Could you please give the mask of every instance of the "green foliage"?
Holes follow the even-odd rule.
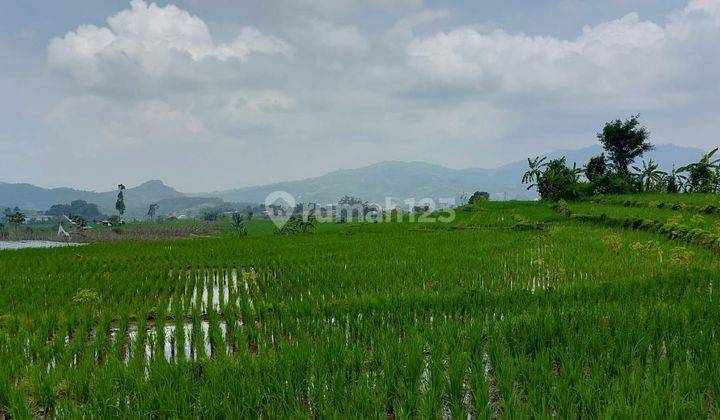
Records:
[[[345,220],[355,218],[366,215],[371,209],[370,203],[359,198],[346,195],[339,200],[338,204],[340,219],[344,223]],[[302,210],[297,212],[302,213]]]
[[[672,251],[669,257],[668,262],[673,266],[679,267],[686,268],[690,265],[692,260],[693,252],[684,247],[675,247]]]
[[[666,192],[672,194],[679,193],[683,191],[685,187],[687,181],[687,177],[681,173],[684,171],[675,168],[674,164],[671,171],[666,178]]]
[[[119,215],[121,216],[124,214],[126,207],[124,201],[124,196],[123,191],[125,190],[125,186],[123,184],[119,184],[118,187],[119,191],[118,193],[116,202],[115,207]]]
[[[156,204],[150,204],[147,214],[147,215],[152,221],[155,217],[156,213],[159,208],[159,205],[155,203]]]
[[[640,126],[639,115],[635,115],[627,120],[623,121],[619,119],[605,124],[602,132],[597,134],[597,138],[601,143],[608,154],[608,157],[612,163],[612,167],[614,171],[627,181],[631,181],[630,173],[628,168],[636,158],[641,157],[644,153],[653,149],[654,147],[649,141],[649,131],[644,127]]]
[[[588,180],[592,183],[598,183],[608,175],[608,170],[605,156],[602,154],[591,158],[588,163],[585,170],[585,175]]]
[[[699,161],[688,165],[678,169],[679,172],[688,172],[687,183],[689,192],[704,193],[709,193],[716,192],[718,183],[717,176],[717,171],[719,168],[720,159],[713,159],[719,148],[716,148],[703,155]]]
[[[72,301],[77,304],[92,304],[99,303],[99,297],[97,292],[93,290],[87,289],[79,289],[73,298]]]
[[[580,197],[580,192],[579,171],[575,168],[571,168],[567,167],[565,158],[552,160],[546,165],[545,169],[540,175],[538,179],[538,190],[542,199],[556,201],[561,199],[568,200],[573,200]]]
[[[566,201],[562,199],[561,199],[555,203],[551,206],[554,210],[566,216],[567,217],[571,217],[572,215],[572,211],[570,207]]]
[[[603,244],[607,247],[615,254],[619,254],[621,250],[623,245],[621,236],[617,234],[612,234],[607,236],[602,239]]]
[[[534,222],[529,220],[521,214],[513,212],[512,216],[515,223],[514,228],[517,230],[544,230],[546,225],[542,222]]]
[[[139,241],[47,250],[0,251],[0,416],[11,418],[257,418],[443,418],[563,418],[708,417],[720,387],[720,356],[716,328],[720,321],[717,250],[701,243],[704,235],[677,221],[666,227],[662,220],[674,210],[578,202],[563,203],[575,210],[569,219],[552,211],[546,203],[487,202],[480,211],[460,212],[454,224],[431,226],[421,231],[406,223],[318,225],[313,235],[278,236],[268,232],[238,241],[224,221],[227,235],[170,241]],[[600,223],[600,213],[617,211]],[[709,214],[702,224],[715,222]]]
[[[469,199],[468,204],[472,205],[474,204],[488,201],[490,197],[489,193],[482,191],[476,191]]]
[[[247,236],[247,230],[244,221],[244,216],[238,213],[233,213],[232,218],[233,222],[233,226],[239,236]]]
[[[528,165],[529,169],[524,174],[522,178],[522,184],[529,184],[526,190],[530,190],[534,187],[538,187],[537,183],[538,184],[543,168],[548,165],[545,162],[547,158],[538,156],[533,159],[528,158]]]
[[[220,211],[216,209],[207,209],[209,210],[205,210],[202,216],[202,219],[207,222],[216,221],[219,219],[220,215]]]
[[[10,224],[18,225],[22,224],[26,221],[26,217],[25,214],[19,211],[16,211],[6,216],[7,219]]]
[[[644,192],[659,192],[665,190],[665,179],[667,174],[659,169],[659,165],[651,160],[648,162],[642,161],[642,167],[633,166],[633,168],[636,172],[635,175],[637,183],[640,187],[639,189]]]
[[[46,214],[53,216],[62,216],[64,215],[69,216],[73,215],[82,217],[86,220],[96,220],[102,218],[102,215],[99,210],[97,205],[93,203],[88,203],[83,200],[74,200],[69,205],[65,204],[56,204],[50,207]]]
[[[316,218],[312,214],[305,217],[291,216],[285,224],[281,228],[276,229],[275,233],[281,235],[291,235],[312,233],[316,227]]]

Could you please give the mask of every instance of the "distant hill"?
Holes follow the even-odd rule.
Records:
[[[125,198],[128,212],[136,216],[144,215],[150,203],[159,203],[161,214],[224,204],[222,200],[234,203],[262,203],[270,192],[281,190],[293,194],[299,202],[313,202],[321,204],[335,203],[344,195],[356,196],[369,201],[384,204],[386,197],[392,197],[397,203],[412,198],[457,198],[462,192],[487,191],[493,200],[512,199],[532,199],[536,197],[534,191],[527,191],[520,181],[527,166],[526,158],[492,169],[475,168],[453,169],[430,163],[387,161],[356,169],[338,170],[319,177],[208,193],[186,195],[155,179],[125,191]],[[68,204],[73,200],[80,199],[97,204],[103,212],[113,214],[117,191],[99,192],[85,191],[66,188],[45,189],[28,184],[16,184],[0,183],[0,206],[18,206],[25,209],[46,210],[53,204]],[[698,159],[704,153],[700,149],[670,145],[660,145],[653,151],[645,155],[645,159],[653,159],[665,170],[670,170],[673,164],[681,166]],[[569,165],[574,162],[583,167],[591,157],[601,153],[603,149],[598,145],[575,150],[561,150],[548,154],[549,158],[566,156]]]
[[[95,203],[106,213],[113,213],[118,191],[99,192],[79,190],[68,188],[59,188],[47,189],[28,184],[18,184],[0,183],[0,206],[17,206],[25,209],[46,210],[53,204],[68,204],[74,200],[84,200],[90,203]],[[144,183],[136,187],[127,189],[124,194],[127,208],[146,207],[151,203],[164,199],[184,197],[183,194],[157,180],[153,180]]]
[[[520,160],[492,169],[473,168],[461,169],[452,169],[437,165],[420,162],[400,162],[394,161],[382,162],[358,169],[338,170],[316,178],[215,192],[210,194],[231,201],[262,202],[270,192],[280,190],[292,193],[299,202],[333,203],[346,194],[382,204],[388,196],[401,201],[410,198],[457,198],[461,192],[488,191],[494,200],[511,199],[533,199],[537,196],[519,182],[527,167],[527,160]],[[645,156],[646,160],[651,158],[660,163],[661,167],[669,170],[673,164],[681,166],[699,158],[704,152],[700,149],[668,145],[661,145]],[[548,154],[549,158],[565,156],[569,164],[576,162],[581,167],[592,157],[603,152],[599,145],[576,150],[562,150]]]

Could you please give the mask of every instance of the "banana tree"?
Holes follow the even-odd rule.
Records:
[[[642,164],[642,168],[635,166],[631,167],[636,171],[635,175],[637,178],[642,191],[647,192],[653,190],[662,183],[667,173],[663,171],[659,170],[659,165],[651,159],[647,163],[643,160]]]
[[[524,174],[522,178],[522,184],[531,184],[526,188],[529,190],[537,186],[537,183],[544,167],[548,165],[545,163],[546,157],[539,158],[539,156],[532,159],[528,158],[528,165],[529,169]]]
[[[698,162],[690,164],[678,169],[678,171],[688,173],[689,192],[712,193],[715,189],[715,171],[720,163],[720,159],[714,159],[714,155],[718,152],[718,148],[715,148],[701,157],[701,158]]]
[[[665,180],[666,188],[668,193],[680,193],[685,191],[687,184],[687,177],[678,169],[673,165],[671,172],[667,175]]]

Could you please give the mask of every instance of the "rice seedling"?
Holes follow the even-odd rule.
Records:
[[[320,225],[309,235],[274,235],[272,228],[248,226],[248,236],[225,233],[190,239],[96,243],[79,248],[33,249],[0,252],[0,416],[18,417],[443,417],[447,418],[660,416],[694,417],[715,415],[720,387],[720,349],[715,340],[720,318],[715,284],[720,268],[715,252],[697,239],[678,244],[678,237],[693,238],[693,228],[659,235],[667,221],[664,209],[566,203],[562,215],[543,203],[488,203],[459,213],[454,223],[419,231],[407,223]],[[640,228],[655,218],[661,227]],[[544,228],[518,229],[517,224]],[[633,211],[649,212],[640,219]]]

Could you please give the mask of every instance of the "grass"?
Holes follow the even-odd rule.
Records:
[[[720,268],[715,251],[685,243],[689,257],[680,264],[669,262],[679,243],[654,233],[579,222],[560,215],[544,203],[492,202],[459,212],[452,224],[370,224],[320,225],[313,235],[272,235],[273,226],[264,220],[250,221],[247,237],[237,237],[221,226],[212,238],[99,243],[72,249],[36,249],[0,252],[0,412],[11,416],[106,417],[389,417],[532,417],[658,417],[716,416],[720,384],[720,348],[714,340],[720,319],[716,284]],[[572,203],[574,211],[648,211],[648,217],[665,218],[661,210]],[[652,251],[635,245],[653,243]]]

